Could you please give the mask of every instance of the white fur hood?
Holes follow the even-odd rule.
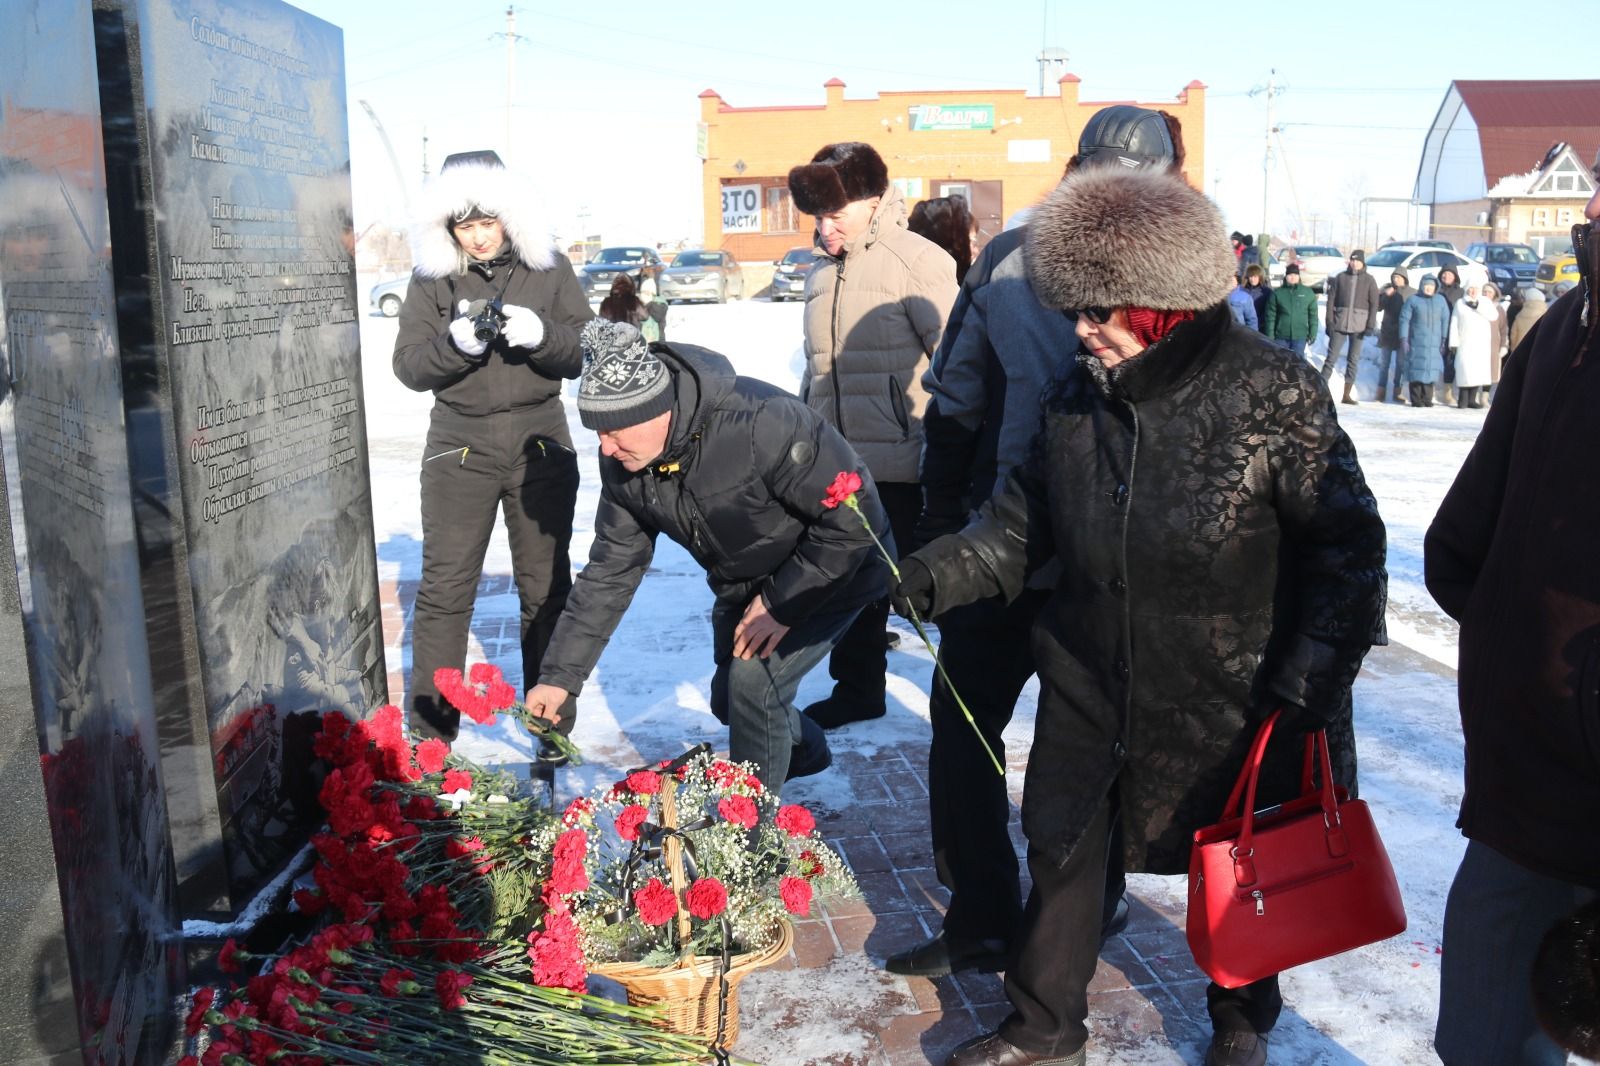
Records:
[[[430,180],[422,193],[420,214],[411,227],[410,240],[415,272],[425,278],[440,278],[464,271],[468,261],[450,233],[450,220],[474,205],[499,219],[520,261],[530,269],[543,270],[553,266],[558,255],[552,230],[534,205],[535,192],[527,182],[504,167],[479,163],[466,163],[451,167]]]

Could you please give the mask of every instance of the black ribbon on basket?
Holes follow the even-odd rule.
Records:
[[[676,838],[681,846],[686,877],[698,880],[698,861],[694,841],[686,834],[713,826],[714,820],[705,815],[693,822],[675,827],[663,826],[647,821],[641,823],[622,870],[622,898],[620,906],[602,917],[608,925],[626,921],[631,909],[637,876],[645,863],[662,857],[667,839]],[[731,928],[725,914],[719,917],[719,941],[718,1010],[716,1035],[710,1049],[717,1066],[729,1066],[731,1059],[726,1044],[727,1008],[729,995],[728,972],[731,965]],[[637,767],[627,773],[646,771],[672,776],[695,758],[711,752],[711,744],[703,742],[685,751],[663,767]]]

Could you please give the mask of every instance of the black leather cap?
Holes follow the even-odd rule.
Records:
[[[1114,105],[1102,109],[1092,116],[1080,137],[1078,151],[1080,165],[1117,165],[1131,169],[1169,166],[1175,161],[1176,151],[1165,120],[1159,112],[1130,105]]]
[[[451,154],[445,158],[441,166],[441,172],[451,169],[456,166],[468,164],[476,164],[496,167],[500,167],[504,165],[497,153],[492,150],[485,149]]]

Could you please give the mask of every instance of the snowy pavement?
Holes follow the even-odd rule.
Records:
[[[1363,798],[1371,803],[1400,879],[1411,926],[1401,938],[1285,974],[1286,1011],[1270,1043],[1275,1064],[1429,1063],[1437,992],[1444,896],[1465,844],[1453,826],[1461,789],[1462,758],[1454,690],[1455,625],[1435,607],[1422,581],[1422,535],[1483,422],[1484,412],[1368,403],[1338,410],[1355,443],[1389,529],[1390,646],[1372,652],[1354,691]],[[825,833],[840,842],[864,884],[865,900],[800,924],[792,957],[744,982],[741,1056],[771,1065],[941,1062],[949,1047],[1005,1016],[1003,992],[995,976],[908,980],[883,973],[880,960],[936,931],[943,893],[929,868],[924,812],[930,658],[907,629],[899,650],[890,655],[889,714],[833,733],[835,768],[786,788],[784,797],[812,806]],[[699,569],[682,549],[662,539],[651,570],[583,695],[575,738],[590,761],[557,780],[564,797],[703,739],[723,748],[726,734],[708,711],[710,594]],[[1206,1041],[1203,983],[1183,946],[1183,879],[1140,875],[1131,879],[1135,920],[1107,949],[1093,989],[1090,1061],[1125,1064],[1200,1063]],[[409,663],[408,627],[421,559],[418,473],[431,397],[406,391],[389,370],[397,320],[367,316],[362,323],[364,378],[377,547],[392,698],[398,702]],[[740,371],[793,389],[799,375],[800,305],[742,301],[723,306],[672,307],[667,338],[705,345],[728,355]],[[517,605],[504,533],[498,529],[485,567],[468,659],[494,661],[516,680]],[[572,551],[577,566],[586,558],[598,493],[595,441],[567,405],[583,474]],[[469,730],[459,744],[464,755],[486,761],[525,761],[529,747],[512,729]],[[1019,798],[1038,689],[1030,684],[1006,733],[1010,789]],[[819,670],[801,687],[801,704],[827,693],[826,670]]]

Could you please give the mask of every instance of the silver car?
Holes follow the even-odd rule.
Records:
[[[369,306],[386,317],[396,317],[400,312],[411,278],[407,275],[374,286],[370,291]]]
[[[688,250],[679,253],[661,274],[657,283],[659,296],[668,302],[684,300],[708,300],[724,304],[731,296],[744,297],[743,270],[728,251]]]

